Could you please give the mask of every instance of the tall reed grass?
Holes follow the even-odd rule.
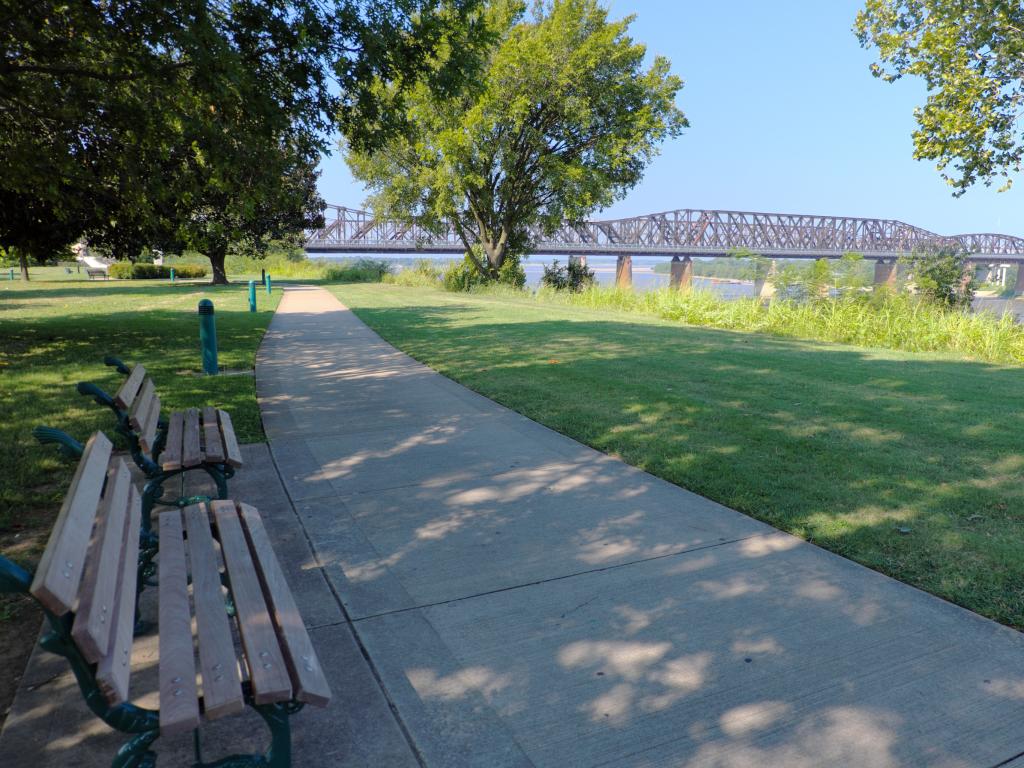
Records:
[[[391,264],[385,260],[360,258],[337,260],[310,259],[304,258],[297,259],[277,254],[269,254],[261,258],[236,255],[228,255],[226,266],[229,274],[242,275],[260,274],[263,269],[276,280],[320,280],[328,282],[378,282],[391,271]]]
[[[858,295],[803,301],[779,299],[765,303],[755,298],[726,299],[710,291],[663,289],[645,292],[599,287],[578,293],[557,292],[543,289],[535,293],[536,300],[594,309],[641,313],[686,324],[764,333],[772,335],[920,352],[953,352],[967,357],[990,362],[1024,364],[1024,328],[1010,315],[997,316],[989,312],[952,311],[907,294]]]

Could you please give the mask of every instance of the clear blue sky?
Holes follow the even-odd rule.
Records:
[[[708,2],[700,0],[610,0],[613,17],[636,13],[631,35],[648,45],[648,53],[666,55],[686,83],[677,100],[692,124],[680,138],[666,144],[641,183],[622,200],[593,218],[614,218],[680,208],[699,208],[894,218],[944,234],[995,232],[1024,236],[1024,222],[1020,215],[1024,180],[1004,194],[978,184],[961,198],[954,198],[931,162],[912,159],[913,107],[926,99],[922,82],[908,78],[891,85],[870,76],[871,51],[862,50],[850,30],[860,3],[853,0],[809,0]],[[320,189],[327,202],[358,208],[366,197],[361,185],[351,179],[338,153],[324,160]]]

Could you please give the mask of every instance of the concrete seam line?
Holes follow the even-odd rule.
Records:
[[[313,557],[319,572],[335,601],[344,620],[327,626],[336,626],[346,622],[352,631],[353,638],[391,712],[392,716],[411,752],[414,759],[421,768],[427,768],[425,758],[416,744],[396,705],[383,681],[379,671],[372,659],[344,604],[324,569],[324,565],[295,505],[284,479],[277,461],[272,441],[268,437],[267,444],[270,458],[295,521],[301,531]],[[254,365],[254,381],[255,379],[255,366],[259,364],[260,352],[263,346],[262,341]],[[260,417],[262,426],[262,409],[260,409]]]
[[[998,763],[990,768],[1003,768],[1009,765],[1020,758],[1024,758],[1024,751],[1022,751]]]
[[[349,613],[331,581],[325,572],[324,565],[310,536],[296,508],[293,500],[285,484],[276,460],[272,443],[268,441],[270,457],[289,503],[294,518],[305,539],[319,571],[341,612],[345,622],[338,622],[325,626],[338,626],[342,623],[347,623],[351,629],[355,642],[383,696],[414,758],[422,768],[428,768],[425,759],[413,738],[387,688],[376,665],[373,661]]]

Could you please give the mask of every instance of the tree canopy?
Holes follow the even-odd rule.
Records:
[[[376,214],[441,232],[452,226],[466,248],[467,257],[481,275],[497,280],[508,259],[516,260],[529,248],[534,232],[551,232],[565,221],[576,221],[616,200],[637,183],[665,138],[678,135],[688,123],[674,101],[683,81],[670,73],[670,63],[659,55],[644,69],[645,47],[627,36],[632,17],[613,22],[596,0],[556,0],[535,4],[532,17],[527,17],[525,4],[516,0],[492,0],[475,19],[476,40],[484,42],[469,56],[462,56],[460,87],[444,91],[423,80],[405,89],[401,103],[406,111],[400,129],[377,151],[368,151],[348,140],[344,153],[354,176],[371,188],[370,204]],[[434,67],[447,66],[447,57],[462,49],[461,40],[450,38],[434,60]],[[377,82],[375,87],[386,95],[398,85]]]
[[[351,122],[350,116],[381,111],[369,82],[394,83],[415,78],[447,25],[458,24],[477,0],[337,0],[333,5],[316,0],[130,0],[60,3],[44,0],[28,4],[3,3],[0,15],[0,198],[13,209],[0,216],[0,245],[41,256],[58,241],[83,235],[119,257],[135,258],[142,246],[177,242],[203,249],[213,262],[215,280],[222,280],[225,242],[258,242],[315,221],[323,206],[315,192],[315,167],[337,125]],[[351,130],[361,145],[370,147],[386,133],[380,125]],[[457,76],[460,58],[455,56],[448,67],[432,68],[440,84]]]
[[[930,92],[925,104],[915,111],[919,127],[913,134],[916,158],[936,160],[941,173],[959,196],[979,180],[988,186],[999,177],[1006,179],[1003,189],[1009,187],[1024,155],[1024,134],[1018,121],[1024,100],[1024,6],[1016,0],[868,0],[856,19],[855,30],[862,45],[876,47],[880,61],[872,66],[873,74],[891,82],[909,74],[923,78]]]

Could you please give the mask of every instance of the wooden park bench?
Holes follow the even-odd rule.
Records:
[[[89,280],[96,278],[109,279],[108,269],[88,267],[86,270],[87,276]]]
[[[169,479],[194,470],[205,472],[216,484],[217,498],[224,499],[228,496],[227,482],[244,463],[229,413],[213,407],[172,412],[165,420],[161,416],[161,403],[153,381],[141,364],[130,369],[117,358],[108,357],[103,361],[128,376],[113,397],[94,384],[82,382],[77,385],[78,392],[113,410],[117,420],[115,430],[126,439],[133,460],[147,478],[142,494],[143,535],[150,535],[152,511],[156,505],[184,507],[209,497],[185,495],[183,482],[181,492],[164,498],[164,485]],[[82,445],[62,431],[48,427],[36,427],[32,432],[41,443],[57,443],[63,452],[74,459],[81,455]]]
[[[161,541],[157,605],[159,710],[145,709],[129,703],[141,499],[125,460],[112,456],[112,443],[99,431],[88,440],[35,575],[0,556],[0,592],[28,593],[42,607],[50,628],[40,641],[43,648],[68,659],[88,707],[108,725],[131,736],[113,761],[116,767],[154,766],[156,755],[150,748],[159,736],[196,730],[196,766],[201,766],[198,729],[202,722],[254,708],[270,729],[271,745],[266,755],[237,755],[209,765],[289,767],[291,760],[290,717],[308,703],[325,707],[332,694],[257,509],[226,499],[162,511],[158,523]]]

